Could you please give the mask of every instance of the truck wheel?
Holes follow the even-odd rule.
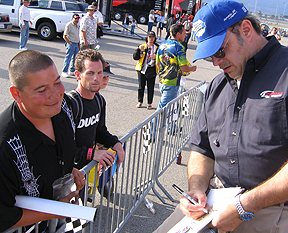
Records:
[[[53,40],[57,35],[55,27],[51,23],[47,22],[44,22],[42,23],[38,26],[37,31],[39,37],[44,40]]]
[[[118,12],[117,11],[114,15],[115,20],[121,20],[122,17],[120,13]]]
[[[140,15],[138,19],[138,22],[142,24],[146,24],[147,22],[147,17],[144,15]]]

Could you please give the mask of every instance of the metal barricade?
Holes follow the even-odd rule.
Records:
[[[130,217],[140,204],[151,189],[164,204],[164,200],[155,189],[155,184],[157,184],[170,200],[174,201],[173,199],[160,183],[158,179],[172,163],[190,139],[191,132],[198,118],[202,108],[203,100],[203,94],[198,88],[206,83],[204,81],[197,85],[170,102],[163,108],[156,111],[147,119],[132,130],[120,140],[123,144],[126,156],[123,164],[117,166],[115,174],[112,179],[113,169],[98,169],[99,165],[96,161],[92,161],[81,170],[86,175],[85,196],[83,203],[86,206],[92,206],[97,208],[96,218],[94,222],[90,222],[90,232],[104,233],[113,232],[119,232]],[[99,179],[106,180],[107,175],[112,178],[105,185],[104,181],[100,186]],[[93,183],[89,182],[89,173],[91,178],[91,173],[94,173],[92,177]],[[91,198],[90,203],[88,198]]]
[[[155,118],[163,118],[164,114],[164,109],[159,109],[143,122],[121,139],[126,154],[124,164],[117,167],[117,171],[113,179],[113,185],[107,185],[114,189],[109,191],[111,195],[104,199],[104,182],[102,185],[101,194],[96,190],[94,184],[94,193],[92,201],[92,206],[98,207],[95,222],[96,228],[92,230],[92,224],[90,224],[90,232],[118,232],[140,204],[147,194],[155,184],[155,178],[157,175],[156,169],[157,153],[161,140],[159,138],[159,129],[161,124],[161,120],[154,124]],[[83,170],[88,174],[90,167],[84,167]],[[99,175],[94,179],[98,180]]]
[[[102,193],[94,192],[93,205],[98,208],[97,217],[95,224],[95,229],[90,228],[90,232],[119,232],[130,217],[151,189],[164,204],[164,200],[154,188],[156,183],[172,202],[173,199],[160,183],[158,179],[172,163],[190,139],[191,132],[201,112],[203,101],[203,93],[198,89],[206,82],[201,82],[200,84],[177,97],[176,99],[168,103],[166,107],[158,110],[152,115],[119,140],[123,143],[126,154],[124,164],[119,167],[114,179],[114,185],[113,190],[106,200]]]
[[[160,183],[158,179],[175,160],[190,139],[192,130],[201,112],[203,103],[204,96],[202,91],[199,88],[205,84],[205,80],[193,88],[180,95],[172,101],[167,104],[164,108],[165,115],[162,122],[161,129],[160,137],[163,139],[159,148],[158,155],[160,155],[157,162],[158,166],[158,174],[156,178],[156,183],[164,193],[171,201],[175,202],[175,201],[164,188]],[[165,203],[164,199],[163,199],[153,186],[153,191],[158,198],[164,203]]]

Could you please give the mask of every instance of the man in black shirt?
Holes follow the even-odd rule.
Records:
[[[88,50],[84,50],[79,52],[76,57],[75,68],[76,69],[75,76],[77,77],[78,83],[76,90],[80,95],[83,103],[83,114],[78,125],[76,125],[76,145],[77,149],[75,161],[77,164],[77,168],[81,168],[93,159],[99,162],[105,166],[107,165],[111,166],[116,158],[113,153],[106,150],[101,150],[95,149],[96,143],[100,143],[106,147],[111,147],[117,151],[118,159],[116,163],[118,165],[123,162],[125,153],[121,143],[116,136],[110,134],[105,124],[106,103],[104,97],[98,93],[103,81],[103,70],[106,63],[105,62],[101,54],[95,50],[90,49]]]
[[[193,61],[204,58],[212,57],[213,66],[219,66],[224,72],[213,79],[205,93],[205,104],[191,137],[190,146],[191,152],[188,163],[188,175],[189,191],[186,193],[196,200],[199,204],[193,206],[184,196],[180,200],[180,208],[183,214],[196,219],[203,215],[203,207],[208,208],[206,192],[211,181],[215,181],[216,187],[243,187],[246,192],[224,202],[213,205],[214,215],[212,226],[218,228],[219,232],[233,231],[233,233],[260,232],[287,232],[288,222],[288,188],[287,184],[288,168],[287,162],[288,158],[288,100],[288,48],[283,46],[273,36],[269,41],[261,35],[261,28],[258,20],[250,14],[243,4],[232,0],[214,0],[201,8],[195,16],[194,25],[198,43]],[[177,219],[172,214],[169,219]],[[215,173],[215,178],[211,179]]]
[[[74,135],[70,119],[62,109],[61,107],[64,96],[64,87],[61,81],[55,65],[50,57],[42,53],[31,50],[27,50],[16,55],[11,61],[9,65],[9,75],[11,83],[10,91],[15,101],[5,110],[0,115],[0,187],[0,230],[1,232],[11,227],[17,227],[26,226],[40,221],[52,219],[59,216],[23,209],[15,206],[15,195],[25,195],[50,199],[53,199],[53,193],[52,182],[68,173],[73,173],[75,182],[78,190],[82,189],[84,185],[84,175],[76,169],[73,169],[73,155],[75,151]],[[77,196],[78,192],[77,190],[59,201],[69,202],[71,198]]]

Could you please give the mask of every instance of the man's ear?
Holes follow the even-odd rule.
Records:
[[[21,103],[22,101],[21,97],[20,96],[20,92],[13,84],[9,89],[12,96],[17,103]]]
[[[75,76],[77,79],[77,81],[81,80],[80,73],[78,70],[74,70],[76,71],[74,72]]]
[[[248,20],[243,20],[243,22],[242,22],[240,27],[243,34],[243,37],[250,37],[252,35],[253,27],[252,23]]]

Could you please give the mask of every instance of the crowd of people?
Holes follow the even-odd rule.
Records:
[[[214,65],[224,71],[213,79],[205,93],[205,103],[201,114],[191,135],[189,144],[191,151],[188,163],[188,194],[199,204],[193,204],[183,196],[175,210],[155,232],[160,233],[168,232],[184,215],[197,219],[204,215],[203,209],[213,208],[214,218],[207,228],[217,228],[219,232],[286,232],[288,225],[288,187],[286,183],[288,173],[287,154],[288,140],[287,123],[287,80],[288,48],[280,44],[276,27],[265,35],[258,19],[249,13],[247,9],[242,3],[232,0],[213,0],[201,8],[195,16],[184,15],[180,17],[172,15],[168,20],[169,32],[167,39],[160,44],[156,43],[158,37],[149,23],[147,36],[144,43],[138,46],[133,53],[133,59],[138,61],[136,67],[139,83],[137,108],[142,107],[146,82],[148,88],[147,109],[152,109],[155,81],[158,73],[161,97],[157,109],[165,107],[167,103],[177,97],[182,77],[196,71],[197,67],[190,64],[186,56],[187,44],[193,28],[198,42],[192,63],[210,56]],[[41,213],[15,207],[15,195],[24,195],[53,199],[52,182],[72,172],[78,190],[59,200],[68,203],[83,190],[85,178],[79,169],[93,159],[107,166],[113,164],[117,157],[111,152],[97,148],[97,142],[118,152],[117,166],[124,161],[125,152],[117,136],[111,134],[105,125],[106,101],[99,91],[107,86],[111,73],[109,64],[96,49],[97,32],[90,27],[96,28],[102,21],[95,19],[94,15],[97,11],[97,6],[91,5],[86,8],[87,13],[78,25],[79,15],[74,14],[71,21],[66,26],[63,38],[66,43],[66,53],[62,73],[70,72],[76,77],[78,84],[72,96],[66,93],[55,65],[50,57],[40,52],[31,50],[22,51],[12,58],[9,64],[10,92],[15,101],[0,114],[1,127],[0,154],[0,232],[12,227],[26,226],[41,221],[41,231],[45,230],[50,219],[65,217]],[[235,197],[210,207],[207,203],[207,192],[212,188],[228,188],[231,187],[243,187],[243,192]],[[159,18],[159,32],[161,38],[162,18]],[[80,117],[76,117],[75,112],[79,112],[79,105],[82,109]],[[151,21],[155,19],[151,10]],[[77,109],[73,101],[78,101]]]
[[[278,28],[279,27],[274,27],[270,30],[272,31],[268,31],[267,27],[265,26],[267,25],[263,25],[261,28],[261,33],[264,37],[268,37],[268,38],[272,36],[275,36],[277,40],[281,40],[281,34],[282,34]]]

